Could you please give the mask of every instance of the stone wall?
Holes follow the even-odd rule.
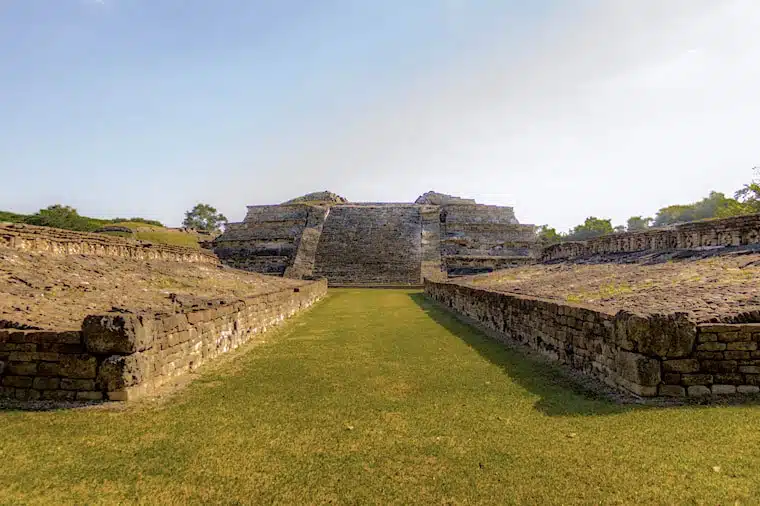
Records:
[[[663,315],[640,315],[624,312],[612,314],[578,305],[557,302],[520,295],[483,290],[451,283],[425,281],[425,294],[457,314],[468,317],[506,341],[521,343],[549,358],[598,379],[611,386],[642,396],[692,396],[757,393],[760,389],[760,324],[695,324],[682,313]]]
[[[316,255],[314,275],[327,277],[331,286],[348,285],[420,285],[422,255],[420,206],[410,205],[395,205],[361,206],[341,205],[333,207],[322,231]]]
[[[320,192],[295,199],[280,205],[250,206],[244,222],[229,225],[226,232],[213,243],[214,251],[224,263],[235,267],[262,273],[282,275],[297,279],[307,279],[312,276],[326,276],[332,285],[397,286],[420,285],[423,278],[438,279],[447,276],[489,271],[533,261],[537,257],[535,226],[518,224],[511,207],[480,205],[471,200],[429,192],[417,199],[416,203],[347,203],[341,196],[323,202],[311,200],[335,194]]]
[[[307,225],[312,206],[300,204],[288,205],[249,206],[247,215],[243,222],[229,224],[224,233],[214,241],[214,251],[224,263],[233,267],[261,273],[283,275],[288,267],[292,265],[296,256],[298,243]]]
[[[6,247],[28,251],[44,252],[48,254],[63,255],[77,254],[121,257],[140,260],[161,260],[216,264],[219,259],[212,253],[205,250],[168,245],[156,244],[100,234],[77,232],[47,227],[42,227],[22,224],[0,223],[0,247]]]
[[[654,229],[646,231],[615,234],[607,235],[586,241],[560,243],[544,249],[541,255],[541,261],[549,261],[584,257],[612,253],[627,253],[651,250],[656,251],[686,249],[715,248],[730,246],[742,246],[760,243],[760,215],[748,215],[722,219],[708,220],[686,223],[668,228]]]
[[[487,272],[532,261],[537,257],[535,226],[518,224],[512,208],[481,205],[459,205],[455,206],[444,206],[441,211],[442,231],[441,251],[446,272],[451,276]]]
[[[176,376],[196,369],[207,361],[236,348],[258,334],[278,325],[287,318],[309,307],[326,293],[328,283],[321,281],[305,282],[299,287],[234,301],[217,301],[185,313],[140,315],[125,313],[89,316],[83,322],[81,331],[54,332],[40,331],[0,330],[0,396],[26,400],[128,400],[153,391]]]

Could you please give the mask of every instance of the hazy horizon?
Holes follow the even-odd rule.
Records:
[[[198,202],[210,203],[235,222],[242,219],[249,204],[276,204],[309,192],[328,190],[354,201],[410,201],[429,190],[475,199],[480,203],[513,206],[520,223],[549,224],[565,231],[591,215],[622,224],[632,215],[653,215],[662,206],[699,201],[712,190],[731,194],[752,178],[752,166],[760,165],[755,136],[759,114],[760,4],[751,0],[543,0],[432,0],[379,2],[268,0],[162,0],[8,0],[0,6],[0,43],[7,51],[0,72],[0,175],[8,183],[0,210],[30,213],[55,202],[76,207],[81,214],[106,218],[139,216],[178,226],[185,212]]]

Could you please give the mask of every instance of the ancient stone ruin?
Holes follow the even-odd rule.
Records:
[[[537,256],[535,226],[519,224],[511,207],[478,204],[473,200],[431,192],[425,193],[413,203],[350,203],[344,198],[326,191],[306,195],[278,205],[251,205],[243,222],[230,224],[224,234],[214,241],[214,251],[226,265],[257,272],[295,278],[326,277],[331,286],[419,286],[425,278],[438,279],[453,275],[486,272],[533,261]]]

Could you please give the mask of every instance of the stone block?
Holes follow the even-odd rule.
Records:
[[[710,352],[726,350],[728,344],[719,342],[705,342],[697,346],[697,351],[710,351]]]
[[[684,374],[682,376],[681,383],[686,386],[703,385],[707,385],[712,384],[713,380],[713,376],[709,374]]]
[[[677,385],[681,383],[681,374],[677,373],[663,373],[662,378],[662,383],[669,385]]]
[[[760,374],[760,366],[739,366],[739,372],[747,374]]]
[[[5,376],[3,379],[3,386],[7,387],[22,388],[32,388],[33,384],[33,378],[28,376]]]
[[[91,379],[77,379],[63,378],[60,382],[60,389],[65,390],[96,390],[96,381]]]
[[[75,399],[76,395],[76,391],[56,390],[43,390],[41,393],[41,399],[45,400],[70,401]]]
[[[750,360],[751,356],[749,351],[724,351],[724,358],[727,360]]]
[[[66,332],[46,332],[40,333],[39,340],[40,343],[62,344],[67,344],[74,345],[82,343],[82,336],[80,331],[68,331]]]
[[[699,343],[714,342],[718,342],[718,335],[715,333],[707,333],[702,331],[698,329],[698,333],[697,342]]]
[[[737,393],[737,387],[734,385],[724,385],[716,384],[711,386],[712,395],[729,395]]]
[[[735,360],[731,360],[709,361],[705,360],[700,362],[700,367],[702,371],[710,373],[729,372],[734,372],[738,370],[738,364]]]
[[[730,351],[753,351],[758,349],[758,344],[755,342],[741,341],[736,342],[731,342],[727,343],[726,349]]]
[[[97,374],[97,361],[95,357],[87,355],[63,355],[59,363],[59,372],[60,376],[68,378],[79,378],[86,379],[95,378]]]
[[[121,356],[115,355],[108,358],[101,364],[97,379],[97,384],[99,389],[110,392],[115,392],[141,383],[151,376],[151,372],[150,363],[146,357],[135,355]]]
[[[659,385],[659,395],[663,396],[672,397],[682,397],[686,395],[686,391],[684,387],[676,385]]]
[[[694,386],[689,386],[687,391],[689,397],[702,397],[711,395],[712,393],[709,387],[701,385],[696,385]]]
[[[737,393],[744,394],[753,394],[760,393],[760,386],[750,385],[741,385],[737,386]]]
[[[717,373],[713,375],[713,382],[719,384],[739,384],[743,383],[744,379],[743,375],[739,373]]]
[[[661,372],[660,361],[640,354],[624,351],[620,351],[616,358],[615,368],[622,377],[629,382],[643,386],[655,386],[659,384],[661,380]]]
[[[87,316],[83,323],[82,334],[86,348],[90,353],[105,354],[130,354],[145,350],[152,346],[154,324],[152,320],[137,315],[127,314],[95,316]]]
[[[98,401],[103,400],[103,393],[98,391],[81,391],[76,393],[76,399],[84,401]]]
[[[646,317],[635,315],[621,311],[615,319],[625,318],[627,339],[635,344],[638,352],[649,355],[672,358],[677,358],[689,356],[696,339],[696,326],[685,313],[678,313],[667,315],[653,315]]]
[[[697,351],[695,354],[696,357],[701,360],[723,360],[723,352],[721,351],[711,352],[713,351]]]
[[[33,401],[41,399],[41,392],[37,390],[24,388],[17,388],[15,392],[15,396],[17,400],[24,401]]]
[[[60,372],[60,364],[51,362],[42,362],[38,364],[37,375],[42,376],[58,376]]]
[[[718,341],[725,342],[732,342],[751,339],[750,335],[737,332],[723,332],[718,334]]]
[[[662,362],[663,366],[663,371],[669,372],[690,373],[698,372],[700,367],[699,361],[695,359],[679,359],[677,360],[665,360]]]
[[[38,365],[34,362],[8,362],[6,369],[6,374],[20,376],[33,376],[37,374],[37,369]]]
[[[56,378],[36,377],[33,382],[33,388],[37,390],[55,390],[59,389],[60,385],[60,379]]]

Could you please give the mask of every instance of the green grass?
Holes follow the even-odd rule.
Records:
[[[188,247],[195,248],[199,248],[198,240],[198,236],[193,234],[176,230],[170,230],[166,228],[138,222],[119,222],[112,225],[117,226],[122,226],[127,227],[133,230],[135,239],[142,240],[158,244],[163,244]]]
[[[64,504],[132,503],[155,504],[217,503],[222,504],[466,504],[757,504],[760,500],[760,408],[753,406],[654,408],[624,407],[587,396],[568,387],[554,368],[530,362],[428,304],[418,292],[389,290],[338,290],[314,309],[268,337],[266,342],[213,366],[186,389],[162,402],[140,402],[119,410],[77,410],[53,412],[0,412],[0,504],[29,503]]]

